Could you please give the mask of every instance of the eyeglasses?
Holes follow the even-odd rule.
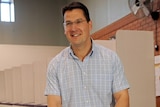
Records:
[[[78,26],[79,26],[85,21],[87,20],[78,19],[77,20],[73,22],[69,21],[63,23],[64,26],[68,28],[72,26],[74,24]]]

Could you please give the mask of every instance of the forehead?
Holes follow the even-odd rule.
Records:
[[[65,21],[68,20],[72,20],[70,21],[82,18],[83,20],[85,17],[83,11],[84,10],[78,9],[74,9],[72,10],[67,10],[64,15],[64,19]]]

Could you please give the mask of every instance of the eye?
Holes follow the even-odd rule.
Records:
[[[72,25],[72,22],[66,22],[65,25],[68,26]]]
[[[82,23],[82,20],[77,20],[76,23],[78,24]]]

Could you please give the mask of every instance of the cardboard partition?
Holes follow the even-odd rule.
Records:
[[[34,80],[35,88],[34,86],[35,98],[35,104],[39,104],[43,105],[47,104],[47,99],[45,95],[44,97],[44,92],[46,84],[46,77],[47,65],[47,61],[45,60],[41,61],[37,61],[33,63]]]
[[[13,101],[13,77],[12,70],[11,69],[8,69],[4,70],[5,77],[4,75],[5,81],[5,96],[6,94],[5,102],[8,103],[12,103]]]
[[[20,104],[22,103],[22,78],[21,67],[14,67],[12,68],[13,78],[13,103]]]
[[[154,36],[152,31],[139,31],[123,30],[119,30],[116,35],[116,50],[121,59],[124,66],[125,72],[130,85],[129,93],[130,95],[130,107],[156,107],[156,103],[155,86],[154,58]]]
[[[0,71],[0,102],[4,102],[6,98],[6,94],[5,83],[5,75],[4,71]]]
[[[22,103],[26,104],[30,104],[34,103],[34,94],[35,96],[34,89],[34,79],[33,68],[32,64],[24,64],[21,66],[22,80]]]

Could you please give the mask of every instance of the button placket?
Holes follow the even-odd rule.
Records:
[[[83,70],[82,75],[83,73],[83,81],[84,85],[83,83],[84,87],[84,90],[85,98],[84,102],[86,106],[87,107],[89,106],[89,92],[88,88],[89,90],[88,83],[88,73],[87,75],[88,69],[88,65],[87,67],[88,63],[88,58],[86,58],[83,63]]]

